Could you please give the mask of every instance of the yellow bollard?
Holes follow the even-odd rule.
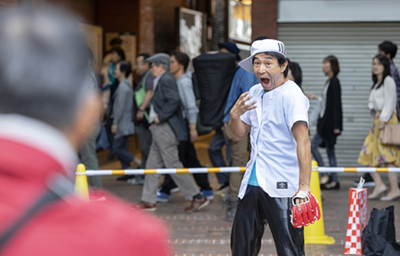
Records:
[[[76,175],[75,186],[75,193],[80,196],[83,200],[89,201],[89,192],[87,178],[86,174],[78,174]],[[78,164],[77,169],[77,173],[85,173],[86,169],[84,165],[82,164]]]
[[[334,244],[335,242],[334,238],[329,236],[325,235],[324,224],[322,204],[319,179],[319,174],[317,169],[318,165],[316,161],[312,161],[312,169],[310,185],[311,193],[315,196],[319,203],[320,207],[321,214],[321,218],[313,224],[308,226],[304,228],[304,236],[306,244]]]

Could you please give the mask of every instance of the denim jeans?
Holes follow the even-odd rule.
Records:
[[[125,169],[129,168],[131,166],[131,162],[133,161],[135,157],[128,151],[128,136],[124,136],[116,139],[115,140],[115,137],[112,145],[113,151],[116,155],[117,155],[119,160],[120,160],[122,168]]]
[[[318,164],[318,166],[325,166],[322,158],[318,150],[319,145],[323,142],[324,142],[324,139],[317,133],[312,140],[311,145],[311,152]],[[330,167],[337,167],[335,152],[334,146],[330,147],[326,147],[326,149],[329,161]],[[337,173],[329,173],[330,178],[334,181],[337,181]]]

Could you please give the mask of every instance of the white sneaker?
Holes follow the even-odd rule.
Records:
[[[127,180],[127,183],[131,185],[143,185],[144,183],[144,179],[141,177],[137,177],[139,176],[132,178]]]
[[[180,188],[178,187],[172,189],[171,188],[170,193],[176,193],[180,191]]]

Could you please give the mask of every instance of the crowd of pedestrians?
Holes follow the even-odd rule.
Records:
[[[216,130],[207,152],[214,167],[246,165],[246,173],[216,174],[220,185],[215,194],[221,195],[226,203],[226,221],[233,221],[231,244],[233,255],[248,255],[258,253],[266,224],[270,224],[278,253],[304,254],[303,229],[295,229],[289,222],[288,212],[294,204],[298,207],[308,199],[303,194],[310,191],[311,152],[320,167],[325,165],[318,148],[325,147],[331,167],[336,167],[335,145],[343,130],[342,92],[339,77],[340,69],[338,57],[330,55],[322,60],[322,70],[327,79],[318,96],[302,90],[302,71],[299,63],[287,61],[284,43],[263,37],[256,38],[251,47],[251,56],[241,61],[239,48],[232,42],[219,43],[219,53],[206,53],[204,71],[212,75],[204,79],[188,69],[191,61],[186,53],[180,52],[149,54],[141,53],[137,56],[135,65],[126,60],[121,39],[116,38],[111,41],[112,48],[105,57],[101,84],[90,67],[93,61],[93,52],[85,45],[84,40],[71,16],[56,9],[17,9],[1,15],[0,41],[5,45],[0,51],[0,87],[0,147],[2,208],[0,224],[5,227],[0,246],[12,254],[50,255],[49,251],[56,249],[63,255],[70,255],[78,250],[97,254],[114,251],[117,243],[121,252],[143,251],[145,255],[167,255],[170,250],[164,225],[138,209],[155,212],[158,202],[168,203],[172,191],[179,189],[191,204],[183,210],[189,213],[205,208],[214,197],[207,174],[194,174],[194,180],[187,174],[168,174],[159,188],[161,174],[127,175],[117,178],[134,185],[143,185],[141,201],[130,208],[114,196],[103,193],[101,176],[89,176],[90,194],[91,200],[104,200],[106,204],[86,204],[74,196],[72,180],[77,154],[88,169],[100,169],[96,154],[97,144],[103,132],[110,146],[110,160],[117,156],[123,169],[140,168],[146,169],[202,167],[194,145],[199,137],[198,128],[200,120]],[[359,154],[358,163],[367,166],[400,167],[400,148],[396,145],[381,144],[380,133],[387,125],[399,123],[400,77],[394,61],[398,47],[387,40],[378,46],[378,54],[372,58],[372,85],[367,105],[373,118],[372,125]],[[374,190],[367,198],[390,202],[400,197],[397,173],[388,173],[390,188],[386,187],[378,173],[371,173],[364,177],[374,182]],[[318,100],[314,120],[310,121],[317,126],[317,131],[310,143],[308,115],[309,100]],[[340,184],[335,172],[321,177],[321,189],[340,189]],[[129,152],[129,136],[138,134],[141,150],[141,159]],[[221,96],[217,105],[205,106],[202,102]],[[209,63],[229,62],[216,72]],[[16,236],[18,243],[8,243],[23,227],[25,236]],[[24,228],[25,223],[40,213],[41,217]],[[132,74],[133,69],[139,77],[136,84]],[[206,108],[218,109],[211,116]],[[220,84],[228,85],[220,95]],[[226,160],[222,153],[222,147],[226,146]],[[84,235],[77,234],[75,230],[85,230]],[[18,193],[8,193],[19,186]],[[108,223],[99,229],[98,222]],[[50,204],[49,210],[39,212]],[[29,82],[25,77],[35,77]],[[111,243],[97,243],[104,240]]]
[[[109,42],[113,47],[105,57],[104,63],[108,63],[107,72],[103,72],[103,82],[101,88],[105,110],[104,125],[107,131],[110,144],[110,159],[117,155],[122,168],[181,168],[202,167],[198,159],[194,145],[198,138],[198,120],[202,120],[202,113],[197,105],[205,96],[198,92],[202,82],[188,68],[191,61],[185,53],[177,51],[170,54],[160,53],[151,56],[146,53],[138,54],[134,68],[126,60],[119,37]],[[371,145],[371,140],[379,144],[377,132],[386,123],[397,123],[398,103],[400,96],[400,80],[398,71],[393,62],[397,49],[395,44],[386,41],[379,45],[379,54],[373,60],[373,85],[368,106],[375,119],[373,127],[360,154],[359,163],[368,166],[399,166],[398,148],[379,145]],[[172,192],[180,190],[193,203],[185,211],[196,211],[206,206],[216,195],[220,195],[227,204],[226,219],[232,222],[237,208],[239,188],[243,177],[243,173],[216,173],[220,187],[213,192],[207,174],[194,174],[195,184],[187,174],[165,175],[163,184],[158,188],[159,175],[127,175],[117,178],[134,185],[144,185],[140,207],[151,211],[156,210],[156,202],[167,203]],[[259,83],[257,77],[237,65],[240,60],[240,51],[234,42],[218,43],[219,53],[210,58],[219,58],[220,54],[232,54],[237,71],[219,75],[229,79],[229,91],[222,102],[220,117],[212,126],[215,132],[208,149],[209,158],[213,167],[236,166],[246,166],[250,144],[248,136],[239,141],[235,139],[229,126],[230,112],[240,95]],[[318,148],[322,147],[326,149],[330,167],[336,167],[335,143],[343,130],[342,90],[338,76],[340,72],[339,60],[336,56],[330,55],[322,60],[322,71],[327,78],[320,95],[302,91],[308,99],[318,101],[311,116],[310,124],[318,127],[311,143],[311,153],[320,166],[326,166]],[[301,89],[303,79],[300,63],[289,61],[288,68],[288,79],[294,81]],[[372,180],[376,186],[370,198],[377,198],[387,189],[378,174],[364,175],[368,186]],[[330,173],[320,177],[321,189],[340,189],[340,184],[336,173]],[[128,136],[137,134],[140,142],[141,160],[128,152]],[[392,172],[389,176],[391,191],[381,200],[391,200],[400,196],[396,174]],[[98,169],[98,164],[92,164],[85,155],[85,147],[81,147],[81,158],[88,168]],[[101,188],[101,178],[90,178],[90,185],[94,188]],[[93,147],[94,139],[99,133],[100,125],[94,132],[89,144]],[[91,195],[103,199],[102,194],[93,188]],[[131,73],[133,68],[138,76],[137,84],[133,81]],[[89,74],[87,81],[93,81],[93,74]],[[221,151],[224,145],[226,150],[225,158]],[[268,37],[258,37],[255,41],[266,39]],[[392,99],[386,99],[387,95],[391,95]],[[373,159],[368,159],[371,154]]]

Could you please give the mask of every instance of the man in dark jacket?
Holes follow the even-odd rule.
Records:
[[[170,59],[169,55],[163,53],[159,53],[147,59],[151,66],[151,71],[154,78],[153,97],[151,103],[149,117],[149,121],[153,139],[146,165],[146,169],[169,168],[183,168],[183,164],[179,160],[178,148],[179,142],[187,140],[187,129],[182,114],[180,97],[175,78],[169,71]],[[171,174],[171,176],[186,198],[193,198],[191,206],[185,208],[186,213],[196,211],[208,205],[209,202],[205,196],[201,195],[199,190],[189,175],[190,174]],[[140,207],[148,211],[156,211],[157,190],[160,174],[147,174],[145,178]]]

